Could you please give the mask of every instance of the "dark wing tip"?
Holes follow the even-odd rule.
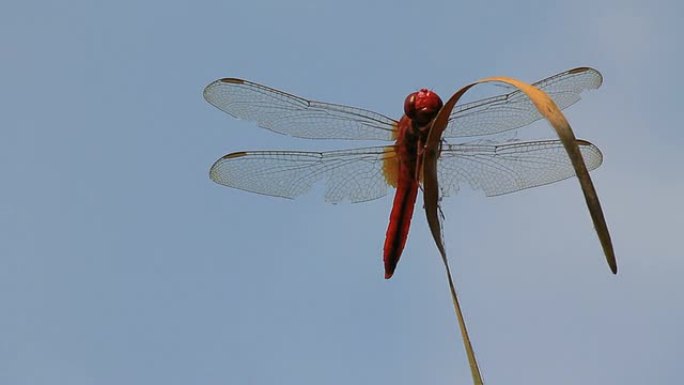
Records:
[[[245,80],[236,78],[223,78],[219,80],[219,81],[223,83],[238,84],[244,84],[245,82]]]
[[[247,152],[236,152],[225,155],[217,160],[213,163],[209,170],[209,175],[210,179],[217,183],[221,184],[216,174],[218,166],[222,161],[229,159],[237,158],[242,157],[247,155]]]
[[[219,84],[223,83],[232,84],[244,84],[246,81],[242,79],[234,78],[223,78],[211,82],[204,88],[203,93],[204,98],[211,104],[213,105],[215,104],[211,102],[209,93],[211,92],[213,88]]]
[[[577,67],[572,69],[568,71],[569,74],[573,74],[585,72],[591,70],[593,68],[584,66],[585,67]]]
[[[222,157],[220,160],[227,159],[242,157],[247,155],[247,152],[242,151],[240,152],[236,152],[228,154]]]
[[[574,68],[568,71],[568,74],[577,74],[581,73],[590,72],[594,73],[599,79],[599,81],[596,87],[598,89],[602,85],[603,81],[603,77],[601,73],[597,70],[591,67],[585,66],[584,67],[580,67]]]

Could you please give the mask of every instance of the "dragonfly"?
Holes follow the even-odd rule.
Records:
[[[421,186],[421,165],[424,147],[432,123],[444,103],[432,90],[421,89],[408,95],[405,100],[403,115],[398,121],[367,109],[306,99],[256,83],[236,78],[222,78],[211,83],[204,89],[204,98],[212,105],[236,118],[254,122],[260,126],[280,134],[309,139],[382,140],[393,143],[379,146],[322,152],[286,151],[243,151],[230,153],[218,159],[210,168],[210,178],[216,183],[258,194],[291,199],[301,196],[321,182],[324,186],[324,199],[330,203],[371,201],[385,196],[391,188],[396,189],[383,248],[383,260],[386,280],[392,277],[407,241],[418,191]],[[438,173],[441,197],[453,196],[464,184],[481,191],[487,196],[497,196],[560,181],[574,176],[575,172],[560,140],[500,140],[501,134],[529,125],[542,117],[528,97],[518,90],[455,106],[450,113],[439,150]],[[603,76],[593,68],[581,67],[562,72],[532,84],[547,93],[561,110],[579,102],[582,92],[600,88]],[[588,170],[593,170],[600,166],[603,158],[600,150],[588,141],[576,139]],[[465,142],[451,144],[445,139],[464,138]]]

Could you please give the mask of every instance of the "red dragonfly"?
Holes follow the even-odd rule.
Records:
[[[281,134],[313,139],[353,139],[394,141],[392,145],[323,152],[277,151],[249,151],[232,153],[219,158],[210,169],[210,178],[219,184],[265,195],[287,198],[294,198],[310,190],[316,182],[325,181],[325,200],[334,203],[345,201],[358,202],[377,199],[386,195],[390,186],[396,189],[384,246],[385,279],[392,276],[405,245],[421,179],[422,150],[433,120],[443,105],[438,95],[426,89],[411,93],[405,100],[403,117],[397,121],[376,112],[348,106],[309,100],[242,79],[224,78],[210,83],[204,91],[204,97],[212,105],[237,118],[256,122],[260,126]],[[531,101],[521,91],[516,91],[457,106],[452,111],[442,138],[478,137],[478,140],[458,144],[442,143],[438,162],[438,172],[442,197],[454,194],[464,182],[490,196],[496,196],[563,180],[576,175],[560,140],[510,141],[497,142],[486,137],[522,127],[542,118]],[[584,67],[569,70],[532,84],[547,93],[561,109],[580,101],[580,92],[600,87],[602,75],[594,69]],[[589,171],[599,167],[602,162],[602,154],[597,147],[586,141],[577,141]]]

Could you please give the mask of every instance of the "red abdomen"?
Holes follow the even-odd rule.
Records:
[[[400,174],[392,209],[384,247],[384,256],[385,278],[388,279],[392,276],[402,253],[406,242],[415,205],[419,185],[417,180],[413,176],[406,178]]]
[[[419,167],[418,147],[421,139],[412,133],[412,122],[405,115],[399,123],[397,140],[395,148],[396,154],[395,164],[396,191],[390,216],[384,248],[385,279],[390,278],[393,274],[406,243],[417,196],[419,185],[416,171]]]

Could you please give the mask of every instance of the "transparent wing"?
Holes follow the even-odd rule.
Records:
[[[447,127],[443,134],[443,138],[482,136],[495,134],[525,126],[541,118],[541,116],[530,100],[521,91],[517,90],[507,94],[495,96],[455,107],[451,113]],[[539,81],[532,85],[546,92],[554,101],[560,109],[566,108],[580,100],[580,95],[583,91],[599,88],[602,83],[602,75],[594,69],[586,67],[579,67],[550,77]]]
[[[392,146],[326,152],[262,151],[231,153],[216,161],[210,170],[210,178],[217,183],[227,186],[265,195],[288,198],[294,198],[307,192],[317,183],[323,181],[325,186],[325,200],[334,203],[345,201],[358,202],[376,199],[386,195],[389,186],[383,174],[383,160],[396,157]]]
[[[223,111],[237,118],[256,122],[260,126],[279,133],[303,138],[326,139],[367,139],[392,140],[397,122],[381,114],[366,110],[347,106],[309,100],[245,80],[230,78],[225,78],[213,82],[204,89],[204,98],[211,104]]]
[[[488,196],[495,196],[509,193],[532,187],[548,184],[563,180],[575,175],[574,169],[560,140],[542,140],[540,141],[525,141],[505,143],[496,143],[483,141],[470,143],[445,145],[438,159],[438,175],[443,196],[454,195],[460,188],[462,183],[466,182],[474,189],[483,191]],[[578,140],[579,147],[589,170],[594,170],[602,164],[602,155],[599,149],[588,141]]]

